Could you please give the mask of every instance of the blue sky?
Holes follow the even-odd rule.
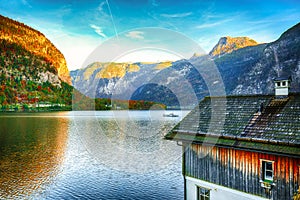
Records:
[[[251,0],[233,0],[229,1],[207,0],[126,0],[100,0],[96,1],[92,0],[79,0],[75,1],[71,0],[56,1],[50,0],[0,0],[0,14],[22,22],[44,33],[61,51],[66,57],[69,69],[80,68],[87,56],[100,44],[115,37],[122,37],[122,36],[141,41],[145,39],[149,41],[157,41],[160,37],[160,32],[159,30],[148,38],[144,37],[143,28],[152,27],[162,28],[182,34],[191,39],[201,46],[208,53],[222,36],[247,36],[259,42],[270,42],[275,40],[286,30],[300,21],[300,1],[296,0],[275,0],[271,1]],[[170,49],[178,44],[173,40],[165,40],[159,42],[165,42]],[[194,53],[192,48],[191,52],[185,53],[183,57],[189,57]],[[123,45],[131,45],[126,42]],[[154,55],[154,61],[158,60]],[[142,59],[141,54],[138,59]]]

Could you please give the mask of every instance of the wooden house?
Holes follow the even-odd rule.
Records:
[[[185,199],[192,200],[226,199],[230,200],[251,199],[276,199],[281,200],[292,199],[299,195],[300,173],[300,93],[286,94],[284,87],[290,87],[288,79],[277,79],[275,83],[275,89],[281,89],[274,95],[237,96],[217,97],[207,97],[164,137],[167,139],[177,141],[183,150],[183,168]]]

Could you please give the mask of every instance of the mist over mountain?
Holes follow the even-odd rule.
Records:
[[[174,62],[154,63],[134,63],[133,71],[129,63],[93,63],[83,69],[79,69],[71,72],[72,81],[75,88],[87,95],[93,97],[104,97],[124,99],[146,100],[164,103],[170,107],[179,105],[185,107],[196,105],[195,97],[199,101],[205,96],[210,95],[211,92],[207,84],[207,77],[212,76],[214,72],[210,70],[210,66],[214,65],[220,73],[222,77],[220,81],[224,83],[226,95],[267,94],[274,94],[273,79],[284,74],[292,77],[292,91],[300,91],[300,25],[299,23],[282,34],[280,38],[275,41],[270,43],[260,44],[249,38],[243,37],[232,38],[228,37],[221,38],[209,55],[196,55],[189,59],[185,59]],[[110,75],[108,77],[100,76],[106,72]],[[205,73],[201,73],[201,69],[206,69]]]

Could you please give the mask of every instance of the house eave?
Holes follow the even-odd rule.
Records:
[[[165,139],[170,140],[176,141],[180,141],[186,144],[194,144],[214,146],[226,148],[232,148],[236,149],[266,153],[277,155],[281,155],[286,156],[300,158],[300,144],[293,143],[289,142],[278,141],[272,140],[266,140],[258,138],[240,137],[236,136],[209,134],[201,133],[179,132],[173,131],[165,136]]]

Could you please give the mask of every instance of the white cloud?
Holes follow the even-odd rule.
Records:
[[[29,7],[29,8],[33,8],[32,7],[28,2],[27,0],[22,0],[22,4]]]
[[[226,20],[215,21],[217,22],[206,23],[196,26],[197,29],[202,29],[209,28],[217,26],[223,25],[223,24],[233,20],[234,19],[224,19]]]
[[[150,4],[155,7],[159,6],[159,5],[156,0],[150,0]]]
[[[90,27],[94,29],[95,32],[99,35],[104,38],[108,38],[107,37],[103,32],[102,28],[93,24],[90,24]]]
[[[28,2],[27,0],[26,0],[0,0],[0,4],[1,12],[2,12],[4,11],[9,13],[10,14],[14,14],[10,11],[14,10],[18,10],[19,12],[23,12],[26,11],[27,8],[25,7],[32,8],[32,7]],[[20,9],[22,10],[19,11],[19,9]],[[4,13],[2,13],[0,13],[2,14]],[[18,14],[17,16],[19,16]]]
[[[106,1],[105,3],[104,1],[100,3],[98,7],[98,11],[100,12],[104,12],[104,5],[106,5]]]
[[[108,20],[106,19],[110,19],[109,8],[109,7],[106,1],[104,1],[100,3],[96,10],[96,14],[97,13],[100,18],[101,16],[102,21],[104,19]]]
[[[140,31],[133,31],[129,32],[127,35],[126,33],[126,37],[128,37],[134,39],[144,39],[144,33]]]
[[[180,18],[189,16],[193,14],[192,12],[188,12],[186,13],[182,13],[168,14],[161,14],[162,17],[173,18]]]

